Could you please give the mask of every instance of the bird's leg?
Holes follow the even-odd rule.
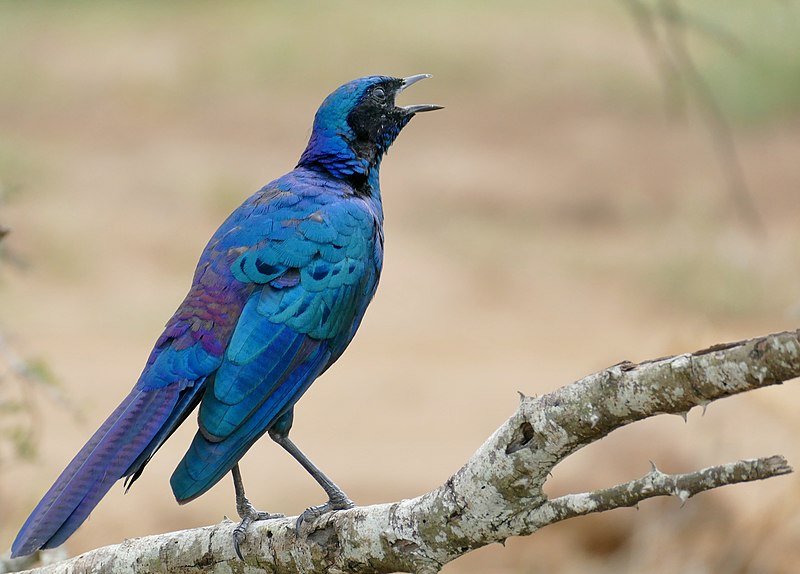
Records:
[[[286,435],[271,428],[269,432],[270,437],[290,454],[318,483],[325,491],[329,498],[327,503],[317,506],[312,506],[299,515],[296,524],[297,531],[304,521],[311,521],[324,514],[332,511],[353,508],[355,505],[337,485],[312,463]]]
[[[266,512],[256,510],[246,497],[240,470],[237,463],[231,470],[234,484],[236,501],[236,509],[241,521],[234,530],[233,534],[235,551],[240,560],[244,560],[239,546],[246,538],[246,531],[251,523],[257,521],[284,517],[284,514],[273,514]]]

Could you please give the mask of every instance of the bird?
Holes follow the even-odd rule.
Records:
[[[296,526],[329,512],[354,507],[349,497],[302,453],[289,437],[295,405],[311,384],[341,356],[354,336],[375,293],[383,264],[383,214],[379,177],[382,157],[414,115],[443,108],[433,104],[398,106],[395,98],[405,89],[431,75],[419,74],[403,78],[379,75],[367,76],[345,83],[325,98],[315,115],[309,141],[295,168],[257,191],[236,208],[213,235],[201,254],[188,294],[167,323],[132,390],[72,460],[31,513],[11,546],[14,558],[63,544],[80,526],[117,480],[125,479],[126,493],[159,449],[185,419],[197,408],[198,430],[170,479],[171,489],[179,505],[196,499],[231,472],[240,522],[232,533],[236,555],[251,523],[284,515],[259,511],[247,500],[238,463],[249,448],[265,433],[300,463],[324,490],[329,501],[300,513]]]

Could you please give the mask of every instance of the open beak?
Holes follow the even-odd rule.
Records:
[[[433,111],[438,110],[443,108],[443,106],[432,104],[416,104],[418,105],[403,106],[400,108],[408,114],[413,114],[421,112]],[[419,74],[407,77],[402,80],[402,84],[398,90],[397,93],[404,91],[405,89],[421,80],[432,77],[431,74]]]

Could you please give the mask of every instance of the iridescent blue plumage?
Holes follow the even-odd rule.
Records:
[[[309,462],[288,439],[294,405],[315,379],[339,357],[351,341],[376,290],[383,259],[383,220],[378,175],[382,155],[413,115],[439,106],[395,106],[395,95],[423,76],[404,79],[372,76],[349,82],[328,96],[317,113],[309,143],[296,169],[262,188],[234,211],[211,238],[201,257],[188,295],[166,326],[133,390],[76,456],[26,521],[12,547],[14,557],[61,544],[77,529],[116,480],[127,478],[128,485],[136,480],[154,453],[199,404],[198,433],[170,479],[177,501],[186,502],[205,492],[233,468],[238,504],[246,502],[235,465],[253,443],[266,432],[308,468]],[[314,468],[315,476],[333,501],[336,496],[349,503],[343,493]]]

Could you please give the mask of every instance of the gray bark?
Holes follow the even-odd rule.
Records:
[[[232,544],[233,521],[207,527],[145,537],[94,550],[65,562],[32,570],[35,574],[86,572],[106,573],[153,572],[387,573],[392,572],[436,573],[445,564],[474,549],[515,536],[528,535],[543,527],[569,518],[636,504],[653,496],[676,496],[684,502],[692,495],[721,486],[769,478],[792,472],[784,457],[778,456],[734,462],[680,475],[667,475],[655,468],[642,478],[601,490],[548,499],[542,488],[552,468],[566,457],[623,426],[662,413],[682,414],[719,399],[800,377],[800,341],[798,332],[787,332],[636,364],[625,361],[541,397],[522,397],[518,410],[480,447],[465,465],[441,486],[419,498],[331,513],[296,532],[292,517],[252,524],[242,548],[246,562],[236,559]]]

